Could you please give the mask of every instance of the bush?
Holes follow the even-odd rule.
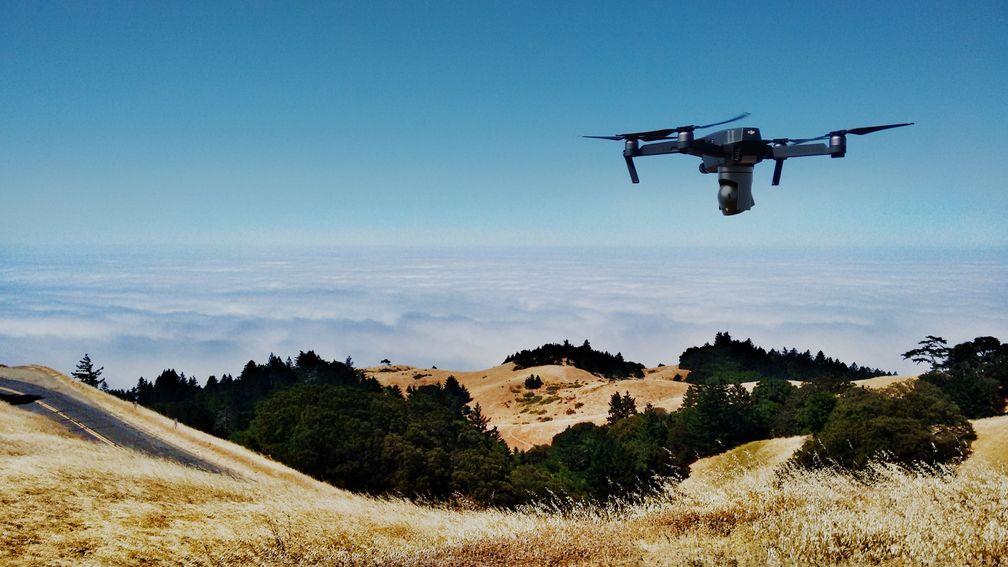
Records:
[[[524,385],[526,389],[537,389],[543,386],[543,382],[541,377],[533,374],[528,377],[524,380]]]
[[[956,462],[968,456],[970,443],[977,437],[974,430],[957,405],[938,388],[924,381],[914,381],[895,384],[881,391],[873,391],[863,388],[850,388],[841,393],[822,430],[804,444],[795,457],[796,461],[809,468],[834,464],[845,468],[857,470],[865,468],[872,459],[907,464],[923,462],[929,464]]]

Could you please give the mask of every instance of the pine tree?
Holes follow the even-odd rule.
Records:
[[[71,374],[83,383],[93,387],[97,387],[106,388],[105,381],[100,376],[105,367],[99,368],[96,370],[87,352],[77,366],[77,370]]]
[[[636,403],[634,398],[627,392],[622,396],[616,392],[612,395],[610,402],[608,418],[608,422],[611,424],[623,419],[631,416],[637,413]]]
[[[485,416],[479,403],[477,403],[470,411],[467,417],[470,422],[481,432],[486,432],[488,428],[489,418]]]

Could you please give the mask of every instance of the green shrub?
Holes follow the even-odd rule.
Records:
[[[835,465],[854,470],[863,469],[872,459],[906,464],[919,463],[935,464],[959,461],[968,455],[970,443],[977,437],[974,430],[957,405],[938,388],[924,381],[914,381],[895,384],[881,391],[874,391],[863,388],[850,388],[841,393],[822,430],[804,444],[795,457],[796,461],[808,467]]]

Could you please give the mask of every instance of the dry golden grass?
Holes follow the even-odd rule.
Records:
[[[30,366],[0,368],[0,376],[40,385],[98,406],[140,430],[226,469],[236,475],[263,475],[277,478],[281,480],[309,487],[322,484],[298,472],[240,446],[193,429],[146,408],[124,401],[85,385],[45,366],[29,365]]]
[[[687,377],[690,371],[673,366],[647,368],[643,379],[611,381],[571,366],[550,365],[517,370],[510,363],[473,372],[412,367],[405,365],[370,367],[364,371],[384,385],[395,385],[404,390],[411,385],[437,384],[454,375],[469,391],[475,402],[480,404],[484,414],[501,433],[503,439],[510,447],[525,450],[535,445],[550,443],[553,437],[571,425],[583,422],[606,423],[611,394],[628,392],[642,409],[646,404],[672,411],[678,409],[689,384],[675,379],[676,375]],[[915,376],[883,376],[855,382],[869,388],[883,388],[893,383],[915,378]],[[542,387],[531,392],[523,388],[524,379],[533,374],[540,376],[544,383]],[[756,381],[741,384],[750,391],[757,385]],[[524,396],[527,392],[539,398],[530,403]],[[791,381],[800,386],[801,382]]]
[[[678,485],[670,483],[659,495],[603,507],[580,506],[563,512],[544,506],[511,511],[459,509],[354,495],[314,481],[265,458],[192,430],[173,430],[164,420],[92,390],[79,392],[118,410],[121,416],[181,445],[199,448],[235,474],[215,475],[117,448],[102,446],[71,437],[46,419],[0,404],[0,565],[258,564],[523,565],[725,565],[1004,565],[1008,556],[1008,474],[977,457],[960,470],[914,471],[878,466],[869,483],[829,471],[811,472],[779,467],[798,439],[765,441],[698,465],[697,478]],[[1004,454],[1006,418],[978,421],[977,454]]]
[[[807,438],[806,436],[794,436],[792,437],[753,441],[717,455],[698,460],[690,466],[689,477],[683,481],[683,487],[696,486],[722,485],[734,482],[740,477],[748,476],[766,479],[777,471],[798,449]]]
[[[872,378],[854,381],[855,384],[870,389],[883,389],[893,384],[911,380],[916,380],[917,375],[898,375],[896,376],[880,376]]]
[[[1008,415],[994,417],[986,418],[973,421],[973,425],[978,437],[972,445],[972,456],[967,462],[968,467],[982,464],[1003,470],[1008,470]]]
[[[584,422],[604,423],[607,419],[610,400],[613,393],[630,392],[642,409],[646,403],[669,410],[677,409],[689,384],[673,380],[676,374],[688,375],[688,371],[672,366],[646,369],[644,379],[612,381],[571,366],[551,365],[518,370],[510,363],[480,371],[468,372],[410,367],[403,365],[369,368],[364,370],[384,385],[395,385],[404,390],[409,386],[443,382],[449,376],[455,376],[469,391],[493,426],[497,427],[506,443],[511,447],[526,450],[537,444],[548,444],[554,436],[573,424]],[[530,392],[523,387],[524,379],[533,374],[540,376],[544,383],[542,387]],[[528,393],[540,399],[530,402],[523,396]]]

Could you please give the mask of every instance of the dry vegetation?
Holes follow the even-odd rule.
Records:
[[[468,372],[395,365],[366,368],[366,372],[384,385],[395,385],[404,390],[410,386],[443,382],[449,376],[455,376],[470,392],[475,402],[479,403],[491,426],[497,427],[506,443],[513,448],[526,450],[537,444],[548,444],[554,436],[573,424],[589,421],[598,424],[606,423],[611,394],[628,392],[636,401],[639,409],[648,404],[671,411],[678,409],[689,384],[681,381],[690,372],[675,365],[645,369],[645,378],[612,381],[571,366],[550,365],[517,370],[512,363],[507,364],[483,370]],[[914,378],[910,376],[883,376],[855,382],[870,388],[882,388],[893,383]],[[533,373],[543,379],[543,386],[533,392],[524,388],[523,381]],[[757,382],[742,384],[751,391]]]
[[[403,365],[369,368],[365,371],[384,385],[395,385],[404,390],[409,386],[442,382],[449,376],[455,376],[481,406],[491,425],[497,427],[510,447],[526,450],[537,444],[548,444],[553,436],[576,423],[588,421],[600,424],[606,422],[611,394],[626,391],[636,398],[641,408],[647,403],[670,410],[678,409],[688,385],[674,380],[675,374],[689,374],[673,366],[649,369],[643,379],[612,381],[571,366],[552,365],[517,370],[509,363],[497,367],[471,372],[418,368]],[[532,392],[523,387],[524,379],[533,374],[540,376],[545,384]]]
[[[46,419],[0,404],[0,564],[133,565],[151,562],[206,565],[255,564],[430,564],[490,565],[494,564],[811,565],[1004,565],[1008,556],[1008,477],[1002,463],[1008,421],[1004,417],[978,421],[977,456],[959,470],[914,471],[878,466],[868,478],[856,479],[829,471],[809,472],[779,466],[800,439],[775,440],[747,446],[696,465],[693,481],[668,485],[661,495],[604,507],[579,507],[563,513],[546,506],[510,511],[423,506],[404,501],[356,496],[314,481],[258,455],[194,431],[168,429],[162,419],[97,393],[83,392],[125,417],[182,445],[197,447],[235,473],[231,476],[217,475],[70,437]]]

